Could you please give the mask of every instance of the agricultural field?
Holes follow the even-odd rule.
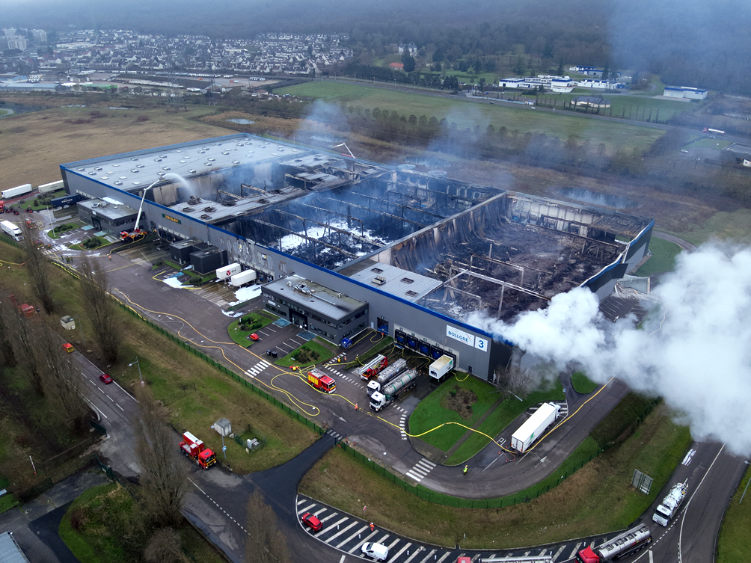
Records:
[[[531,107],[512,107],[473,102],[459,96],[429,95],[330,81],[316,81],[280,89],[275,92],[305,97],[309,97],[337,104],[345,104],[362,108],[395,111],[401,115],[432,116],[439,120],[444,118],[462,128],[474,128],[477,124],[483,129],[492,123],[495,128],[506,127],[508,131],[540,133],[557,137],[564,141],[570,136],[578,137],[580,141],[589,141],[596,144],[604,143],[610,153],[623,148],[643,150],[662,135],[664,131],[627,123],[616,123],[588,118],[566,112],[553,114],[546,112],[537,112]]]

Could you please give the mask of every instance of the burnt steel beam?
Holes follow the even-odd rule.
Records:
[[[405,207],[406,208],[418,213],[425,215],[429,215],[435,218],[443,219],[449,216],[440,215],[429,212],[422,210],[403,204],[386,200],[379,198],[356,192],[352,192],[354,195],[367,198],[367,199],[385,203],[387,207],[396,205],[402,208],[402,213]]]
[[[357,235],[349,231],[334,227],[328,224],[304,217],[280,209],[276,209],[276,213],[287,215],[298,220],[302,221],[304,226],[306,221],[319,225],[339,233],[353,238],[359,240],[359,241],[379,248],[385,246],[366,237]]]
[[[325,213],[329,213],[340,216],[345,218],[349,221],[355,221],[359,223],[361,227],[361,231],[365,230],[364,229],[364,221],[356,217],[332,210],[315,206],[307,203],[301,202],[291,202],[295,205],[299,205],[312,208],[317,211]],[[291,208],[294,205],[290,205]]]
[[[442,195],[449,198],[467,202],[473,202],[475,203],[485,201],[479,198],[475,199],[469,198],[462,196],[449,194],[449,193],[431,189],[426,186],[425,187],[415,184],[410,184],[406,182],[397,180],[396,183],[397,185],[401,184],[408,188],[424,190],[437,194]]]
[[[459,270],[459,273],[453,276],[444,282],[442,287],[446,287],[446,284],[465,274],[481,279],[488,282],[507,287],[546,301],[550,301],[550,298],[533,291],[514,284],[467,270]],[[445,289],[455,289],[450,286]]]
[[[338,204],[351,206],[371,212],[386,216],[402,221],[416,225],[421,229],[427,226],[427,225],[419,223],[403,217],[396,216],[387,212],[367,207],[357,204],[346,201],[333,199],[334,198],[325,198]]]
[[[345,255],[350,258],[356,258],[357,255],[335,246],[317,239],[299,233],[281,226],[263,221],[259,219],[250,219],[254,222],[273,229],[280,229],[294,235],[306,240],[315,244],[319,244]],[[279,250],[283,250],[281,247]]]

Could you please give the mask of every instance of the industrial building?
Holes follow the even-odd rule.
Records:
[[[67,192],[137,209],[145,197],[141,226],[172,242],[172,257],[204,269],[236,263],[259,274],[265,308],[336,344],[367,327],[384,332],[405,346],[432,357],[444,353],[455,357],[457,367],[486,379],[510,361],[513,344],[484,329],[483,318],[510,321],[521,313],[545,307],[554,295],[584,285],[603,298],[646,255],[654,222],[648,218],[448,179],[444,172],[393,167],[244,134],[234,135],[60,165]]]
[[[709,90],[689,87],[683,87],[665,86],[663,96],[667,97],[688,99],[691,100],[701,100],[706,99]]]
[[[583,107],[597,109],[606,109],[611,107],[610,101],[601,97],[595,96],[578,96],[571,99],[571,104],[577,107]]]

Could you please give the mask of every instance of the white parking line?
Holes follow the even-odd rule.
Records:
[[[404,546],[402,548],[398,553],[391,558],[392,561],[396,559],[412,545],[411,541],[410,543],[408,543]]]
[[[120,410],[124,412],[124,409],[117,403],[114,404],[120,409]]]
[[[347,552],[351,554],[356,550],[360,548],[363,544],[367,542],[381,531],[376,530],[356,544],[356,545]],[[389,537],[389,533],[384,536],[376,542],[381,544]]]
[[[426,563],[428,559],[436,553],[436,549],[433,549],[426,557],[419,562],[420,563]]]
[[[332,536],[325,540],[326,544],[332,541],[339,536],[358,524],[357,520],[356,522],[353,522],[348,526],[342,530],[341,530]],[[346,517],[345,519],[342,520],[346,520]]]
[[[311,503],[313,504],[309,504],[308,506],[297,511],[298,513],[298,515],[303,513],[307,511],[311,508],[315,506],[315,503]]]
[[[344,540],[339,543],[336,547],[337,549],[342,547],[344,545],[350,541],[356,536],[360,534],[361,534],[367,530],[369,526],[365,525]]]
[[[448,551],[436,562],[438,563],[442,563],[451,553],[452,552]]]
[[[321,520],[320,519],[321,523],[325,523],[328,520],[338,515],[338,514],[339,513],[335,512],[334,513]]]
[[[564,550],[566,546],[564,545],[563,544],[553,556],[553,562],[555,562],[558,558],[563,550]]]

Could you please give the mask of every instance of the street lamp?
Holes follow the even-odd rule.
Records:
[[[136,357],[135,361],[131,363],[127,364],[131,367],[135,364],[139,366],[138,367],[140,382],[140,383],[143,388],[144,384],[140,368],[140,363],[138,357]]]

